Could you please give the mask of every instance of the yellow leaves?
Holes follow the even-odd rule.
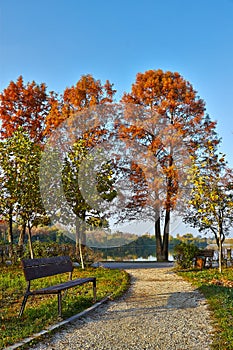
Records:
[[[217,201],[219,198],[219,196],[213,193],[210,193],[210,199],[213,201]]]
[[[208,226],[210,225],[210,221],[207,217],[203,217],[202,220],[203,223]]]

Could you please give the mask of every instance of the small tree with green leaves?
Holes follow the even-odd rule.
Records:
[[[0,156],[1,182],[1,192],[0,211],[1,215],[7,219],[9,223],[9,242],[12,246],[13,237],[12,228],[13,219],[22,227],[18,242],[19,248],[22,248],[25,233],[27,228],[31,257],[33,257],[33,252],[31,240],[31,231],[32,227],[45,222],[47,219],[45,211],[43,207],[40,193],[39,180],[39,166],[41,154],[41,148],[32,141],[22,128],[19,128],[12,136],[2,141],[0,145],[1,149]]]
[[[109,161],[104,161],[96,167],[95,156],[91,153],[91,149],[88,145],[88,139],[79,139],[74,143],[72,148],[65,159],[62,174],[63,189],[68,203],[76,217],[75,229],[76,253],[80,255],[82,266],[84,266],[81,247],[86,244],[85,233],[85,228],[86,224],[97,227],[105,226],[107,224],[106,213],[103,209],[100,202],[110,202],[115,198],[116,192],[113,187],[114,180],[112,176],[113,172],[111,164]],[[94,188],[93,185],[93,181],[95,181]],[[90,176],[90,170],[92,173]]]
[[[201,231],[210,231],[214,234],[218,248],[219,254],[219,270],[222,271],[222,245],[225,238],[233,224],[233,174],[232,169],[227,168],[225,157],[224,155],[216,153],[215,147],[210,140],[207,144],[206,154],[205,152],[202,156],[201,161],[197,163],[196,158],[193,158],[193,164],[190,170],[189,181],[192,188],[191,193],[191,197],[188,203],[188,208],[184,220]]]

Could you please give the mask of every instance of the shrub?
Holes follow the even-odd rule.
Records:
[[[175,260],[178,267],[185,269],[192,267],[194,257],[198,254],[199,250],[197,246],[195,244],[191,243],[189,243],[181,242],[174,247],[174,260]]]

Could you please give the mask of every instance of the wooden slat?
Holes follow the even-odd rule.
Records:
[[[69,256],[57,256],[55,257],[43,258],[25,259],[22,260],[23,267],[31,267],[40,265],[44,265],[58,263],[62,263],[65,261],[71,262],[69,261],[71,261]]]
[[[73,266],[69,256],[60,256],[58,257],[47,258],[35,259],[26,259],[22,260],[22,264],[24,271],[25,279],[28,281],[39,278],[51,276],[58,274],[67,272],[71,272],[73,270]]]

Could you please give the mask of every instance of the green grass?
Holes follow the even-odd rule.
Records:
[[[214,340],[213,345],[213,349],[218,350],[233,350],[233,268],[231,267],[223,270],[221,275],[217,269],[212,269],[197,271],[178,272],[178,274],[186,279],[196,285],[206,298],[214,315],[216,331]]]
[[[58,321],[57,300],[57,296],[50,295],[44,296],[38,296],[29,297],[23,314],[21,318],[17,318],[20,308],[26,287],[26,283],[21,268],[10,266],[8,267],[1,267],[0,282],[0,308],[1,312],[0,317],[0,349],[15,343],[42,330]],[[74,268],[73,278],[92,276],[96,276],[97,280],[97,301],[111,294],[113,299],[122,295],[127,289],[129,285],[129,276],[125,271],[117,270],[113,270],[102,268],[88,268],[84,270],[78,268]],[[93,298],[92,285],[91,283],[68,290],[67,295],[62,299],[63,320],[89,307],[93,304]],[[51,277],[33,281],[32,288],[37,288],[48,285],[58,283],[62,281],[61,275]]]

